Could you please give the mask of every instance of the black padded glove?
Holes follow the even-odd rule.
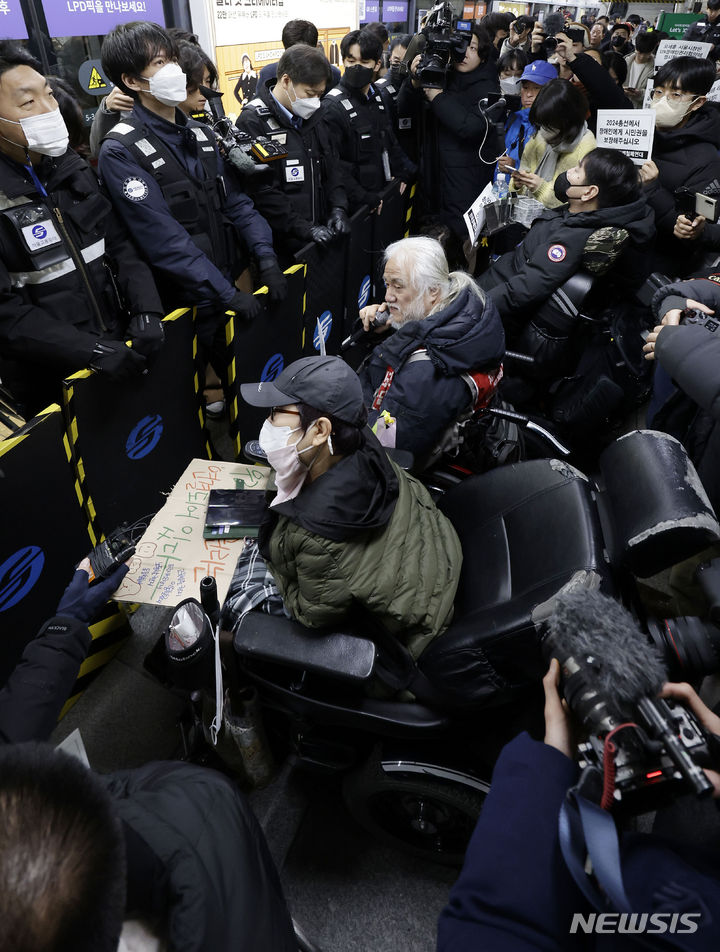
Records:
[[[328,228],[332,231],[335,237],[339,237],[343,235],[349,235],[351,230],[349,219],[345,210],[340,207],[334,207],[331,211],[327,224]]]
[[[270,303],[274,305],[282,302],[285,298],[287,294],[287,281],[282,271],[279,266],[276,258],[267,257],[258,260],[258,267],[261,283],[268,286],[268,295]]]
[[[144,356],[137,352],[123,341],[105,339],[96,343],[91,356],[89,367],[94,370],[105,375],[112,380],[124,380],[143,373],[147,371],[147,362]]]
[[[72,617],[86,624],[97,614],[120,585],[130,568],[124,564],[115,569],[109,577],[100,581],[90,588],[88,571],[80,567],[76,570],[59,603],[56,614],[60,616]]]
[[[332,242],[335,236],[330,228],[322,225],[313,225],[310,229],[312,240],[319,245],[324,246]]]
[[[240,318],[251,319],[258,317],[262,311],[262,303],[259,297],[255,295],[240,291],[236,291],[230,303],[226,306],[226,310],[234,311]]]
[[[162,315],[148,312],[144,312],[133,315],[128,328],[128,335],[132,339],[133,349],[144,357],[149,358],[158,353],[164,343],[164,329],[162,323]]]

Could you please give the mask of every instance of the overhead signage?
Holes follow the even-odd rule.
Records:
[[[103,36],[120,23],[126,23],[138,20],[149,20],[164,26],[165,22],[162,0],[43,0],[42,4],[50,35],[54,37],[75,36]]]
[[[0,0],[0,39],[28,39],[28,34],[19,0]]]

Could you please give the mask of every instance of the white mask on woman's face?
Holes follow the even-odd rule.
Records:
[[[656,115],[656,125],[660,128],[671,128],[676,126],[686,117],[691,106],[696,101],[697,97],[690,101],[670,102],[666,95],[657,100],[652,101],[651,106],[655,111]]]
[[[274,469],[277,488],[277,494],[270,506],[276,506],[293,499],[298,495],[316,458],[307,467],[300,459],[300,455],[312,449],[312,445],[301,450],[297,450],[297,443],[288,443],[291,434],[303,428],[301,427],[275,426],[267,419],[263,425],[259,437],[260,446],[266,454],[269,465]]]

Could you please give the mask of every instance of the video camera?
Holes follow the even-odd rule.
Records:
[[[453,64],[462,62],[471,38],[472,22],[454,18],[451,4],[447,2],[440,2],[431,10],[420,33],[410,43],[404,61],[408,68],[416,55],[422,51],[422,55],[416,71],[416,76],[423,88],[445,88],[447,75]]]
[[[212,118],[211,127],[215,135],[222,157],[241,173],[247,175],[256,174],[265,170],[268,163],[287,156],[287,150],[276,141],[265,136],[252,136],[238,129],[226,115],[222,101],[223,92],[200,85],[199,90],[206,99]]]
[[[563,696],[589,736],[577,746],[583,795],[627,817],[655,810],[690,791],[703,798],[712,792],[712,786],[701,767],[720,766],[720,739],[706,731],[690,709],[677,700],[656,697],[664,681],[697,679],[720,669],[720,630],[698,619],[668,620],[650,627],[650,637],[640,631],[630,614],[614,600],[600,593],[583,591],[562,596],[543,633],[542,649],[545,659],[557,658],[561,667]],[[703,568],[710,575],[698,576],[703,589],[715,591],[720,580],[720,561]],[[673,624],[692,621],[696,624]]]

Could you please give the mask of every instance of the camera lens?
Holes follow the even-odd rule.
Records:
[[[548,37],[543,41],[543,46],[545,50],[551,52],[556,50],[558,45],[558,41],[556,37]]]
[[[695,680],[720,669],[720,630],[713,625],[695,617],[685,616],[671,619],[649,620],[648,629],[651,640],[660,650],[668,670],[670,680]]]

